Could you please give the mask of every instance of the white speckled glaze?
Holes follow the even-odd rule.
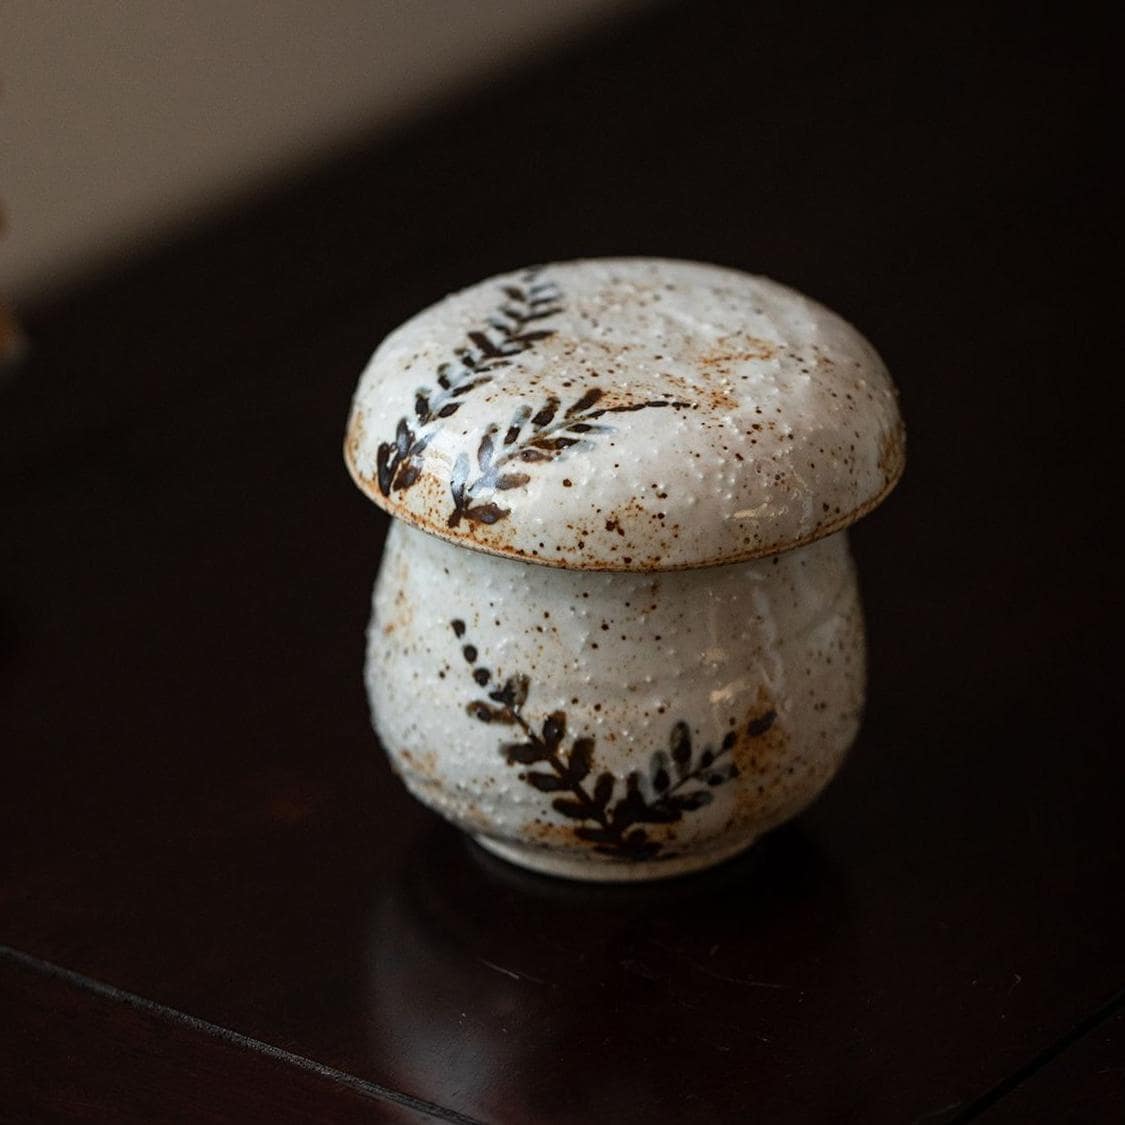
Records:
[[[904,435],[893,385],[872,346],[835,314],[775,282],[712,266],[663,260],[613,259],[546,265],[487,280],[422,312],[384,340],[359,383],[345,441],[345,458],[357,484],[394,517],[375,591],[367,654],[367,683],[376,728],[396,770],[414,795],[505,859],[535,870],[582,879],[655,879],[706,867],[738,852],[811,801],[832,778],[857,729],[864,693],[863,623],[844,528],[883,499],[903,471]]]
[[[408,321],[385,340],[362,375],[353,404],[344,452],[356,483],[392,515],[467,546],[562,567],[634,570],[694,567],[769,555],[839,530],[879,502],[902,473],[904,442],[894,389],[878,354],[856,330],[826,308],[775,282],[719,267],[656,259],[610,259],[554,264],[493,278],[453,295]]]
[[[390,532],[376,588],[368,642],[367,683],[377,730],[397,771],[415,796],[504,857],[538,870],[587,879],[656,878],[710,865],[748,846],[758,835],[801,810],[832,777],[855,733],[862,704],[864,655],[861,613],[845,532],[777,557],[706,570],[646,573],[561,571],[463,550],[397,522]],[[560,799],[583,805],[575,786],[592,798],[606,772],[614,782],[601,816],[611,823],[633,775],[647,812],[665,822],[638,821],[601,845],[582,836],[605,829],[592,802],[566,816],[554,807]],[[547,761],[510,763],[503,747],[540,739],[551,714],[566,716],[556,755],[565,767],[578,740],[590,740],[588,771],[579,780]],[[511,709],[489,697],[514,677],[526,677],[526,699]],[[678,765],[672,751],[686,728],[691,757]],[[553,788],[543,792],[527,780],[529,774],[547,775]],[[714,756],[709,768],[699,768],[708,749]],[[668,778],[664,789],[655,784],[661,769]]]

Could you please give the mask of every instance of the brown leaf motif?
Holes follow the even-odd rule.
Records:
[[[414,395],[414,419],[400,418],[393,441],[381,443],[376,450],[377,482],[382,495],[408,490],[420,477],[422,454],[442,422],[457,413],[467,395],[492,381],[495,371],[509,364],[511,359],[553,335],[553,330],[536,326],[561,311],[561,296],[555,284],[540,279],[539,270],[533,268],[522,274],[521,283],[502,287],[503,300],[489,317],[487,325],[467,333],[465,345],[455,349],[453,359],[440,364],[435,372],[437,387],[421,386]],[[494,515],[480,522],[493,522],[501,515],[498,507]]]
[[[437,366],[436,387],[420,386],[415,393],[413,418],[400,417],[393,440],[379,444],[376,456],[377,484],[384,497],[409,490],[421,477],[424,452],[445,421],[457,413],[469,394],[493,381],[498,370],[555,333],[541,324],[562,312],[562,294],[554,283],[541,277],[537,267],[523,273],[519,283],[501,286],[502,300],[483,327],[467,332],[465,345],[455,349],[454,358]],[[593,448],[593,441],[615,429],[603,420],[608,415],[655,408],[683,408],[690,404],[665,398],[611,406],[600,405],[605,392],[592,386],[565,407],[553,393],[536,406],[521,403],[504,429],[494,423],[487,428],[475,450],[461,450],[454,460],[449,482],[452,509],[446,523],[453,528],[464,522],[491,525],[511,514],[501,494],[526,486],[531,480],[530,468]]]
[[[473,699],[465,707],[470,717],[519,729],[517,740],[501,742],[500,751],[509,766],[541,768],[522,770],[519,779],[544,794],[559,794],[550,801],[552,810],[576,823],[574,837],[591,844],[598,853],[623,861],[649,860],[660,855],[664,843],[652,838],[644,826],[674,823],[711,803],[714,789],[739,776],[730,755],[738,738],[734,731],[727,734],[717,749],[706,745],[696,753],[690,728],[683,720],[672,725],[666,749],[657,749],[650,757],[647,773],[632,770],[622,781],[609,771],[599,771],[591,786],[588,781],[595,772],[596,739],[583,734],[568,740],[567,714],[561,710],[550,713],[537,725],[523,713],[531,684],[527,675],[513,675],[488,694],[487,700]],[[749,739],[763,736],[774,726],[777,716],[772,708],[750,720],[744,732]],[[477,663],[478,649],[469,644],[463,647],[476,683],[493,683],[493,671]],[[464,636],[464,623],[458,619],[450,623],[458,638]]]
[[[500,426],[493,424],[486,431],[477,448],[475,477],[468,453],[462,452],[455,461],[450,481],[453,509],[447,521],[450,527],[457,527],[462,520],[490,524],[508,515],[510,511],[488,498],[497,493],[526,485],[531,477],[525,466],[545,463],[592,448],[594,438],[613,432],[614,428],[599,419],[611,414],[634,412],[641,409],[686,407],[688,403],[662,399],[616,406],[599,406],[605,394],[600,387],[587,390],[565,410],[561,410],[561,399],[550,394],[535,412],[525,404],[518,408],[501,436]]]

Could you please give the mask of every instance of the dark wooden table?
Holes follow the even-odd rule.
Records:
[[[3,767],[0,993],[0,1120],[13,1121],[957,1122],[1120,1121],[1125,1113],[1125,932],[1120,701],[1119,417],[1119,309],[1111,301],[1119,189],[1109,176],[1109,30],[1031,9],[868,15],[698,1],[668,6],[526,69],[26,317],[32,353],[0,389],[0,739]],[[348,483],[339,448],[351,389],[373,344],[407,314],[452,288],[525,261],[639,252],[713,260],[777,276],[838,308],[876,340],[903,390],[912,459],[900,491],[854,533],[870,624],[870,707],[843,775],[805,816],[709,875],[640,888],[586,888],[523,875],[488,859],[407,798],[376,749],[361,684],[362,637],[386,520]]]

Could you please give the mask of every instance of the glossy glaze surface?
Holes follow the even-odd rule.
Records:
[[[856,330],[824,306],[775,281],[718,266],[656,258],[612,258],[548,264],[491,278],[432,305],[387,336],[363,374],[352,406],[344,452],[358,486],[391,514],[465,546],[567,568],[637,570],[692,567],[769,555],[833,533],[873,508],[897,482],[905,463],[905,438],[893,385],[878,354]]]
[[[843,533],[774,558],[696,571],[645,574],[561,571],[468,551],[396,522],[388,535],[368,636],[367,683],[379,737],[412,793],[465,830],[505,846],[504,854],[542,870],[588,878],[661,878],[729,856],[805,806],[831,778],[857,729],[864,684],[863,631],[854,572]]]

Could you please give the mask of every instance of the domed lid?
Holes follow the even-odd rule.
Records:
[[[770,555],[814,540],[846,526],[878,504],[896,483],[904,466],[904,434],[893,385],[877,353],[857,331],[826,308],[774,281],[711,265],[640,258],[588,260],[539,266],[490,279],[439,301],[389,334],[359,380],[344,451],[355,482],[389,514],[469,548],[575,569],[654,570],[701,566]]]

